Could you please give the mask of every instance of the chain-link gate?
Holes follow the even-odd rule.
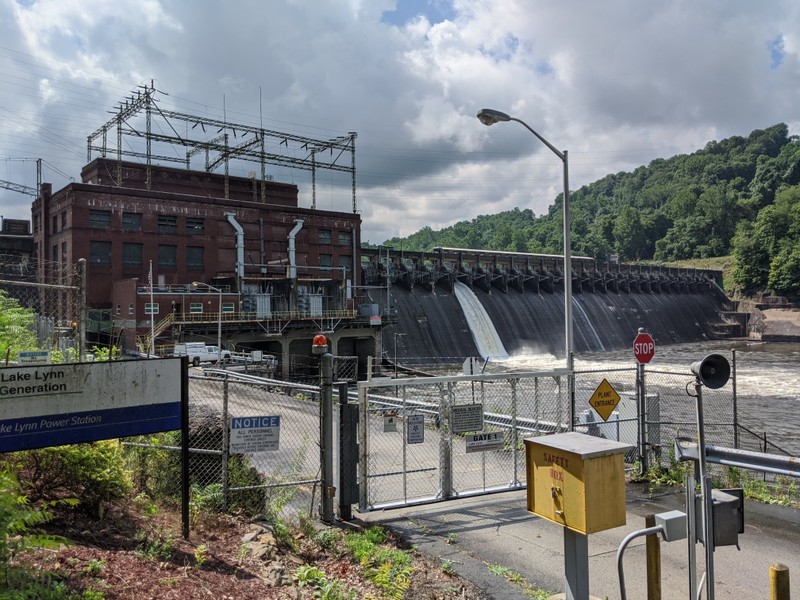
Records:
[[[693,437],[697,434],[696,399],[692,396],[695,377],[690,373],[674,373],[641,368],[641,383],[636,368],[575,372],[573,395],[575,404],[571,412],[566,369],[543,372],[385,380],[359,383],[360,511],[382,509],[526,487],[524,438],[571,430],[630,444],[632,448],[626,455],[627,468],[670,467],[675,436]],[[706,443],[732,447],[735,422],[731,389],[705,390],[703,396]],[[618,393],[619,401],[607,420],[601,419],[588,402],[604,380]],[[482,419],[468,432],[459,427],[461,407],[477,403],[482,408]],[[476,433],[501,433],[502,446],[485,449],[470,446]],[[639,403],[644,396],[644,413]]]
[[[19,347],[9,347],[0,359],[5,363],[17,359],[19,351],[30,351],[41,350],[51,352],[50,361],[55,362],[77,362],[82,356],[87,327],[83,301],[85,285],[84,263],[74,264],[50,262],[44,262],[39,265],[22,256],[0,255],[0,298],[4,315],[8,322],[6,326],[14,329],[14,338]]]
[[[521,488],[525,486],[525,462],[524,437],[568,430],[570,417],[566,369],[545,372],[407,379],[359,382],[359,451],[360,510],[364,511]],[[473,435],[481,432],[498,434],[499,443],[483,447]],[[479,406],[483,427],[473,424],[471,404]]]

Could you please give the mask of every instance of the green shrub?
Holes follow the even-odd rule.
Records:
[[[181,433],[177,431],[170,431],[152,435],[133,437],[126,440],[133,443],[151,445],[151,447],[145,447],[123,444],[123,456],[135,490],[152,498],[161,500],[168,499],[179,500],[181,493],[181,455],[179,451],[166,449],[165,447],[181,447]]]
[[[25,482],[23,490],[33,502],[57,500],[66,497],[79,498],[81,507],[91,515],[102,517],[105,503],[126,496],[132,487],[122,459],[118,442],[112,439],[96,442],[46,448],[15,453],[6,457],[6,464]]]
[[[52,503],[42,508],[35,508],[30,506],[15,476],[7,471],[0,471],[0,576],[4,598],[59,598],[53,594],[49,573],[37,573],[25,568],[12,566],[11,561],[22,552],[35,547],[55,548],[69,543],[62,536],[44,535],[34,528],[50,520],[51,514],[47,509]]]

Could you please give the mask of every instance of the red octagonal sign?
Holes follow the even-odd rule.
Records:
[[[651,361],[655,353],[655,344],[653,339],[649,333],[641,332],[636,337],[633,343],[633,348],[634,356],[639,364],[646,364]]]

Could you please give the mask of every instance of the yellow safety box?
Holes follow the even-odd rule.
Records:
[[[626,521],[625,496],[624,452],[634,447],[627,444],[574,432],[526,439],[527,510],[579,533],[588,534],[624,525]]]

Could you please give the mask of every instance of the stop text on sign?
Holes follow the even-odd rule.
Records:
[[[653,338],[647,333],[639,333],[634,340],[633,347],[634,356],[640,364],[648,364],[655,354],[655,344]]]

